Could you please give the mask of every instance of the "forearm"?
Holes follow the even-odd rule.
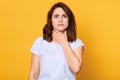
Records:
[[[29,80],[37,80],[38,76],[38,74],[36,73],[31,72],[29,76]]]
[[[66,42],[61,46],[63,46],[65,57],[66,55],[66,59],[67,61],[69,66],[73,73],[78,73],[80,70],[80,68],[82,64],[82,60],[80,61],[77,56],[76,56],[74,52],[71,48],[68,42]]]
[[[29,80],[37,80],[40,73],[40,60],[39,56],[38,56],[34,54],[32,54],[31,62],[31,66],[29,76]]]

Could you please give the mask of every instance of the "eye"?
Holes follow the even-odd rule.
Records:
[[[63,16],[64,18],[68,18],[67,14],[63,14]]]
[[[59,18],[57,17],[60,15],[56,14],[52,16],[55,18]]]

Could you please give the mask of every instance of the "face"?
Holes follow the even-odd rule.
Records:
[[[54,30],[61,31],[59,32],[65,31],[68,26],[68,16],[64,11],[62,8],[59,7],[57,8],[53,11],[52,18],[53,31]]]

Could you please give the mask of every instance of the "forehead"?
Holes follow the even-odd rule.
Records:
[[[66,14],[64,10],[60,7],[59,7],[55,9],[54,8],[53,14]]]

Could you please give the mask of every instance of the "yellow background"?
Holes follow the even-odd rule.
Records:
[[[29,51],[33,43],[36,38],[42,35],[42,29],[44,25],[46,22],[46,16],[48,11],[53,4],[59,1],[65,2],[72,10],[76,18],[77,26],[77,30],[78,38],[79,38],[84,42],[85,46],[85,51],[83,57],[83,66],[81,71],[77,76],[77,80],[120,80],[120,1],[118,0],[1,0],[0,3],[0,80],[27,80],[28,78],[29,71],[30,67],[31,55]]]

